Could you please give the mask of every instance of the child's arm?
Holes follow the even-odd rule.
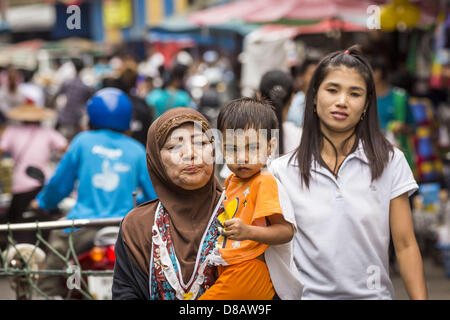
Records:
[[[289,242],[294,237],[294,227],[289,222],[285,221],[281,214],[275,214],[268,217],[270,224],[269,226],[262,226],[248,225],[239,218],[234,218],[224,222],[225,230],[224,235],[231,240],[243,241],[241,240],[250,240],[270,245],[277,245]]]
[[[410,299],[427,299],[427,291],[422,261],[421,256],[414,234],[413,224],[411,216],[411,212],[407,194],[406,193],[390,201],[390,223],[393,242],[402,278],[405,284],[406,289]]]

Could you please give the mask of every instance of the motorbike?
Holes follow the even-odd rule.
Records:
[[[121,218],[88,220],[66,220],[48,221],[51,216],[46,211],[30,209],[23,214],[29,220],[35,219],[35,222],[29,222],[13,225],[0,226],[0,231],[11,230],[35,231],[37,224],[42,232],[57,228],[61,229],[73,227],[95,227],[99,228],[94,237],[92,247],[82,252],[77,252],[76,258],[69,261],[71,276],[62,279],[69,290],[68,298],[75,299],[81,299],[90,298],[102,300],[112,299],[112,275],[110,271],[114,269],[115,257],[114,246],[118,235]],[[37,286],[40,272],[45,270],[45,261],[49,249],[38,247],[29,243],[18,243],[13,246],[11,245],[5,250],[2,258],[8,268],[25,270],[27,265],[29,270],[34,271],[28,279],[25,274],[20,272],[9,276],[10,287],[14,290],[17,300],[26,300],[40,297],[32,293],[33,286]],[[39,168],[29,167],[26,171],[27,175],[44,184],[45,176]],[[96,272],[109,271],[99,276],[92,273],[82,274],[82,269]],[[82,294],[81,290],[87,289],[87,294]],[[82,283],[88,286],[82,288]]]
[[[112,270],[114,269],[115,259],[115,244],[119,231],[119,227],[115,226],[110,226],[99,229],[96,233],[92,249],[77,255],[77,259],[81,270],[103,271]],[[113,276],[111,275],[102,275],[100,276],[88,275],[83,276],[84,283],[86,283],[89,294],[96,300],[112,300],[112,290],[111,292]],[[73,297],[80,299],[84,298],[78,291]],[[70,262],[73,265],[77,265],[73,258]],[[67,284],[69,288],[71,284]]]

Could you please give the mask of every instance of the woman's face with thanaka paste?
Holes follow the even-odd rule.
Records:
[[[176,185],[186,190],[196,190],[201,188],[206,185],[211,178],[214,168],[214,152],[213,145],[206,135],[201,129],[194,127],[194,123],[186,123],[171,131],[160,151],[161,158],[167,174],[170,180]]]

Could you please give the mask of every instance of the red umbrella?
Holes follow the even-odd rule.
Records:
[[[265,25],[258,29],[258,32],[267,33],[265,34],[274,33],[282,33],[287,35],[288,37],[293,38],[298,35],[302,34],[325,33],[334,30],[338,30],[350,32],[364,31],[367,29],[363,26],[362,26],[348,22],[332,19],[326,19],[322,21],[315,24],[308,25],[302,26],[289,26],[273,24],[269,24]]]
[[[337,18],[353,16],[363,17],[367,17],[367,9],[370,5],[377,4],[373,1],[365,0],[245,0],[232,2],[224,5],[214,7],[194,13],[189,18],[189,22],[199,25],[210,25],[226,23],[234,19],[238,19],[248,22],[254,22],[265,23],[277,21],[281,19],[308,21],[321,20],[331,18]]]
[[[243,20],[244,16],[251,15],[268,5],[272,5],[272,0],[245,0],[243,1],[237,1],[199,11],[190,15],[189,17],[189,21],[197,25],[217,25],[226,23],[234,19],[238,19]]]
[[[322,33],[328,32],[332,30],[338,30],[350,32],[364,31],[367,30],[365,26],[360,25],[345,21],[338,20],[334,19],[326,19],[316,24],[303,26],[298,27],[298,34]]]
[[[255,22],[265,22],[274,21],[282,19],[297,20],[321,20],[329,18],[339,18],[342,16],[367,16],[367,8],[375,3],[373,1],[365,0],[281,0],[270,0],[268,5],[254,14],[244,16],[244,20]]]

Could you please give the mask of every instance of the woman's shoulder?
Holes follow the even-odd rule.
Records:
[[[124,218],[122,222],[122,234],[124,235],[133,234],[133,236],[139,233],[145,232],[144,228],[151,230],[158,202],[158,198],[153,200],[149,201],[142,204],[130,211]]]
[[[389,152],[389,160],[388,164],[396,164],[400,162],[404,159],[406,159],[404,154],[402,150],[395,146],[394,145],[391,152]]]
[[[387,175],[393,177],[397,177],[400,175],[408,175],[406,176],[412,175],[412,169],[403,151],[397,147],[393,146],[392,150],[389,154],[388,162],[385,168],[385,172],[383,172],[383,175]]]
[[[152,244],[152,231],[154,216],[158,202],[156,198],[155,200],[147,202],[135,208],[126,215],[121,224],[121,237],[131,261],[143,271],[148,277],[148,273]]]

